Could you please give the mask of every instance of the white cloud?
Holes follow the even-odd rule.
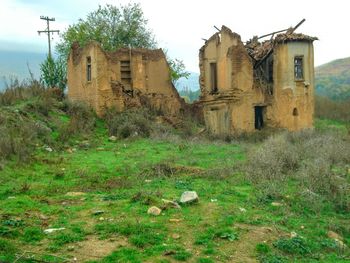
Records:
[[[307,19],[298,31],[314,36],[318,36],[321,40],[315,42],[315,65],[321,64],[337,58],[350,56],[350,50],[345,47],[350,41],[350,36],[346,31],[348,7],[346,1],[339,0],[327,1],[309,1],[299,0],[289,1],[265,0],[238,1],[220,0],[213,1],[167,0],[144,0],[140,2],[150,26],[153,30],[161,47],[167,48],[170,55],[183,59],[188,69],[194,71],[198,71],[198,51],[203,43],[202,38],[208,38],[215,32],[214,25],[220,27],[223,23],[242,36],[243,41],[255,35],[260,35],[295,25],[303,18]],[[56,21],[52,23],[52,28],[63,30],[70,24],[75,22],[80,18],[84,18],[88,12],[95,10],[99,4],[116,4],[116,1],[100,0],[53,0],[49,1],[37,0],[1,0],[0,19],[0,47],[11,41],[28,45],[28,49],[47,50],[47,41],[44,35],[38,37],[37,30],[45,29],[45,22],[39,19],[40,15],[46,15],[55,17]],[[127,4],[129,0],[119,0],[117,4]]]

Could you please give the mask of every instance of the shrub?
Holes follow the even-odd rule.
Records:
[[[290,180],[293,179],[301,190],[296,198],[314,211],[319,211],[322,206],[322,200],[326,200],[333,204],[337,209],[348,211],[350,208],[350,185],[347,175],[347,165],[350,161],[350,143],[339,135],[334,133],[322,133],[314,131],[303,131],[292,133],[284,133],[273,136],[266,140],[260,147],[249,152],[245,170],[248,179],[256,186],[258,199],[262,201],[269,201],[281,197]]]
[[[0,128],[0,160],[7,160],[13,157],[17,160],[21,162],[28,161],[31,155],[36,142],[40,139],[47,142],[49,141],[49,130],[44,127],[43,125],[39,125],[38,123],[19,115],[19,114],[8,116],[3,123]]]
[[[43,231],[40,228],[36,227],[32,227],[25,229],[22,239],[24,239],[22,240],[28,243],[34,243],[43,239],[44,237]]]
[[[299,236],[295,236],[297,237],[289,238],[284,238],[277,240],[274,244],[275,247],[285,252],[290,254],[294,254],[303,255],[311,253],[311,249],[306,239]]]
[[[0,105],[5,106],[13,105],[14,104],[19,102],[20,101],[25,100],[39,96],[44,93],[45,93],[45,89],[38,81],[31,79],[33,80],[25,80],[21,82],[16,79],[10,79],[10,83],[5,84],[7,85],[7,86],[5,90],[1,92],[0,93]]]
[[[117,136],[121,138],[126,138],[134,136],[149,137],[151,133],[152,129],[151,123],[154,121],[153,117],[149,111],[145,109],[133,109],[125,111],[119,114],[115,109],[112,109],[107,111],[105,118],[110,135]]]
[[[269,138],[255,151],[248,153],[248,164],[246,168],[246,173],[249,180],[253,183],[258,186],[260,198],[267,200],[279,198],[284,190],[285,182],[289,173],[296,170],[298,166],[298,153],[295,146],[287,141],[285,134],[279,134]]]
[[[15,246],[11,243],[8,241],[4,239],[0,239],[0,262],[13,262],[14,258],[14,256],[17,250]]]
[[[86,104],[81,102],[65,102],[66,105],[64,106],[70,118],[69,122],[60,127],[59,135],[59,139],[63,141],[67,140],[72,136],[80,134],[80,135],[84,135],[89,134],[94,130],[96,122],[96,118],[94,113],[92,109]]]
[[[350,99],[349,99],[345,101],[335,101],[330,99],[326,97],[316,96],[315,99],[315,116],[319,118],[323,118],[332,119],[348,122],[350,121],[350,115],[349,111],[350,105]]]

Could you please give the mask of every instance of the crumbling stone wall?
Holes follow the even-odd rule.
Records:
[[[98,115],[103,115],[106,109],[113,107],[122,112],[126,108],[147,106],[168,116],[179,116],[184,106],[184,102],[177,92],[170,79],[169,66],[162,50],[134,49],[120,49],[114,52],[107,52],[103,51],[97,42],[92,42],[84,48],[80,48],[77,44],[73,45],[68,61],[68,95],[69,99],[83,101],[88,103],[94,108]],[[91,81],[87,81],[87,58],[91,57]]]
[[[312,42],[308,41],[289,41],[278,43],[274,50],[275,72],[275,91],[273,107],[275,114],[276,121],[278,122],[280,127],[285,127],[291,130],[299,130],[305,128],[312,128],[314,111],[314,55]],[[295,55],[303,57],[304,78],[301,80],[295,80],[294,71],[294,59]]]
[[[263,43],[259,43],[256,38],[244,45],[241,40],[240,36],[224,26],[220,30],[207,40],[199,52],[200,78],[201,95],[199,103],[202,107],[206,126],[214,134],[230,134],[253,131],[264,127],[285,128],[291,130],[298,130],[312,127],[313,119],[314,87],[313,40],[317,39],[300,34],[282,34],[277,36],[274,41],[267,41]],[[296,55],[303,58],[304,79],[296,80],[294,74],[294,59]],[[273,72],[267,72],[271,63]],[[212,88],[215,81],[216,87]]]

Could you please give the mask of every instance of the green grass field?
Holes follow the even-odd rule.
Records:
[[[30,162],[7,161],[0,172],[0,262],[210,262],[346,262],[350,260],[347,246],[350,245],[350,213],[337,210],[326,202],[318,212],[303,206],[303,200],[299,198],[300,189],[293,178],[286,182],[286,190],[277,198],[261,201],[256,193],[260,190],[247,179],[242,168],[248,164],[247,152],[260,147],[260,143],[253,143],[241,140],[229,142],[192,137],[188,139],[178,137],[165,139],[139,138],[109,140],[108,132],[102,121],[98,121],[94,135],[71,137],[68,146],[58,147],[48,151],[43,144],[38,144]],[[199,194],[199,202],[178,209],[165,206],[162,199],[178,201],[183,191],[194,190]],[[341,235],[346,246],[341,246],[326,233],[331,230]],[[147,210],[152,206],[162,207],[162,213],[158,216],[147,215]],[[324,128],[330,125],[343,128],[343,124],[318,120],[317,125]],[[65,124],[69,119],[65,114],[51,113]],[[44,230],[54,228],[61,229],[51,233],[45,233]],[[54,129],[52,137],[56,140],[58,136]]]

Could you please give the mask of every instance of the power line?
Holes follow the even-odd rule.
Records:
[[[51,58],[51,35],[49,34],[53,33],[51,34],[55,33],[59,34],[59,30],[50,30],[50,21],[55,21],[55,18],[50,18],[47,16],[40,16],[40,19],[45,20],[46,20],[47,24],[47,26],[46,30],[38,31],[39,36],[42,33],[46,33],[48,36],[48,41],[49,53],[48,53]]]

